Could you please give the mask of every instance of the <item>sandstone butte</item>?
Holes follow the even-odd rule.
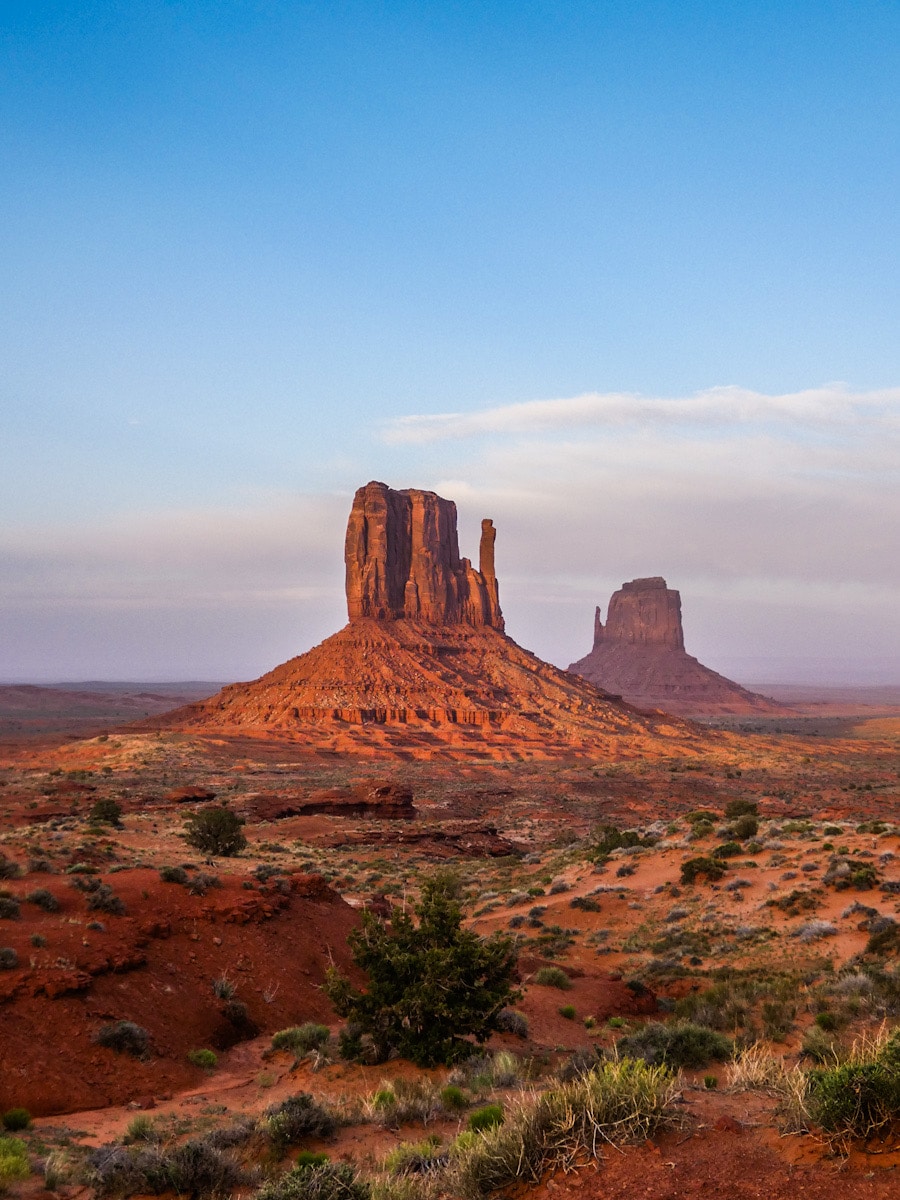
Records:
[[[661,714],[642,714],[583,679],[544,662],[505,635],[494,562],[495,531],[491,520],[483,520],[478,568],[459,555],[456,504],[427,490],[397,490],[372,481],[355,493],[345,541],[346,587],[349,623],[325,641],[253,682],[232,684],[211,698],[156,719],[152,726],[245,736],[274,735],[305,743],[312,751],[414,757],[554,757],[576,753],[606,758],[638,756],[654,745],[657,753],[691,754],[702,732]]]
[[[658,709],[684,716],[702,716],[784,714],[790,710],[768,698],[748,690],[701,664],[684,650],[680,592],[668,588],[664,578],[640,578],[624,584],[610,599],[606,626],[602,624],[600,607],[596,608],[593,647],[589,654],[570,665],[569,670],[640,708]]]

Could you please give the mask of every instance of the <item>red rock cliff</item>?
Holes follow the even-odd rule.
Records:
[[[349,518],[345,544],[346,586],[349,620],[368,618],[387,620],[408,618],[436,625],[463,625],[504,629],[494,565],[495,531],[491,520],[482,521],[479,570],[459,555],[456,504],[431,492],[413,489],[399,491],[374,481],[357,490]]]

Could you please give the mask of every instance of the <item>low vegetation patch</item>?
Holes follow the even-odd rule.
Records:
[[[653,1022],[636,1032],[619,1039],[616,1049],[620,1055],[642,1060],[653,1065],[663,1064],[672,1069],[704,1067],[711,1061],[723,1061],[731,1057],[734,1045],[729,1038],[711,1029],[689,1023],[678,1023],[666,1024]]]

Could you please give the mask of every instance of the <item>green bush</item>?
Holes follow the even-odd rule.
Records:
[[[10,859],[0,852],[0,879],[4,880],[17,878],[21,873],[21,868],[18,863]]]
[[[5,1130],[12,1132],[24,1130],[30,1127],[32,1118],[30,1113],[25,1107],[17,1107],[7,1110],[0,1119]]]
[[[393,1175],[413,1175],[420,1176],[436,1170],[446,1165],[449,1157],[446,1151],[441,1150],[436,1140],[426,1140],[416,1143],[402,1143],[389,1152],[384,1161],[384,1167]]]
[[[277,1154],[283,1154],[288,1147],[310,1137],[326,1138],[333,1136],[338,1124],[332,1112],[316,1101],[309,1093],[301,1092],[266,1110],[266,1127]]]
[[[461,1088],[455,1085],[449,1084],[441,1090],[440,1095],[441,1102],[444,1108],[449,1112],[458,1112],[463,1110],[467,1107],[469,1102],[467,1096]]]
[[[29,892],[26,896],[26,900],[30,903],[34,904],[46,912],[51,912],[58,911],[60,906],[59,902],[53,893],[48,888],[39,888]]]
[[[327,1026],[311,1022],[307,1022],[300,1026],[288,1028],[277,1032],[272,1037],[271,1046],[272,1050],[289,1050],[299,1057],[323,1046],[329,1041],[330,1032]]]
[[[350,932],[349,941],[355,963],[368,974],[367,990],[363,992],[332,968],[326,976],[325,990],[339,1015],[348,1018],[354,1033],[341,1041],[344,1051],[358,1057],[366,1051],[366,1038],[376,1061],[385,1061],[393,1052],[424,1066],[450,1062],[471,1051],[467,1036],[483,1043],[496,1027],[501,1010],[516,996],[511,983],[517,960],[511,939],[498,934],[485,939],[462,927],[459,879],[447,872],[439,872],[424,881],[420,901],[414,908],[417,924],[410,912],[394,908],[389,924],[367,910],[362,913],[362,926]]]
[[[737,841],[746,841],[751,838],[755,837],[758,832],[759,826],[759,821],[753,816],[748,815],[737,818],[728,828],[729,836]]]
[[[117,828],[121,826],[122,808],[116,800],[110,797],[106,797],[97,800],[91,810],[89,819],[93,822],[107,824]]]
[[[566,1019],[573,1020],[576,1015],[576,1008],[572,1005],[564,1005],[559,1008],[559,1015]]]
[[[739,843],[735,841],[726,841],[713,849],[712,854],[715,859],[723,859],[740,856],[743,852]]]
[[[468,1128],[474,1132],[482,1132],[500,1125],[503,1121],[504,1115],[502,1106],[498,1104],[489,1104],[473,1111],[468,1117]]]
[[[726,805],[725,812],[726,819],[731,820],[737,819],[745,816],[754,817],[758,816],[758,806],[756,802],[746,799],[736,799],[731,801]]]
[[[16,897],[9,895],[0,895],[0,919],[5,919],[14,920],[20,918],[20,903]]]
[[[98,1044],[121,1053],[127,1053],[135,1057],[141,1058],[146,1056],[149,1050],[150,1036],[147,1030],[133,1022],[125,1020],[103,1025],[95,1035],[93,1040]]]
[[[711,1029],[689,1023],[666,1024],[655,1022],[645,1025],[642,1029],[619,1040],[616,1048],[620,1056],[643,1060],[652,1065],[664,1065],[673,1069],[704,1067],[711,1061],[722,1061],[728,1059],[733,1052],[733,1044],[730,1039]]]
[[[218,1061],[218,1057],[212,1050],[203,1048],[189,1050],[187,1057],[193,1065],[209,1070],[214,1069],[217,1065]]]
[[[4,1188],[6,1184],[28,1178],[31,1173],[26,1144],[22,1140],[14,1138],[0,1138],[0,1188]]]
[[[187,886],[190,881],[188,873],[183,867],[165,865],[159,869],[160,878],[163,882],[170,883],[174,883],[183,886]]]
[[[533,983],[543,986],[555,987],[560,990],[569,990],[572,986],[571,978],[560,968],[553,966],[540,967],[535,974]]]
[[[161,1140],[159,1132],[152,1118],[140,1113],[129,1122],[123,1141],[124,1145],[138,1142],[147,1143],[155,1143]]]
[[[853,1061],[828,1069],[816,1069],[809,1073],[809,1106],[812,1119],[828,1134],[838,1139],[868,1138],[889,1129],[900,1116],[900,1073],[898,1059],[900,1052],[900,1033],[895,1032],[878,1054],[870,1060]]]
[[[628,830],[620,831],[615,825],[607,824],[599,826],[594,835],[595,840],[589,852],[590,856],[599,861],[605,861],[614,850],[641,846],[653,843],[642,838],[636,830]]]
[[[713,858],[705,856],[697,856],[682,863],[680,871],[681,883],[685,885],[693,884],[701,876],[705,877],[708,882],[713,882],[721,879],[725,872],[725,868],[722,863]]]
[[[200,852],[209,856],[226,857],[235,856],[248,845],[246,839],[241,831],[245,822],[227,807],[214,805],[202,809],[188,818],[185,824],[185,836],[187,843]]]

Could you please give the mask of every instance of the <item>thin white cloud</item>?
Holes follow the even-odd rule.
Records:
[[[530,434],[593,427],[662,426],[672,430],[680,426],[688,429],[772,424],[824,431],[835,429],[849,430],[858,421],[879,421],[896,431],[900,406],[900,388],[856,392],[841,383],[797,392],[769,395],[734,386],[714,387],[685,397],[655,397],[632,393],[587,393],[576,397],[528,401],[466,413],[414,414],[393,419],[380,428],[381,440],[394,445],[410,445],[496,435]]]

